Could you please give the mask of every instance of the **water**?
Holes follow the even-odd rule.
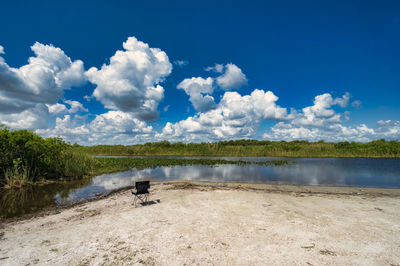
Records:
[[[199,165],[183,166],[158,167],[151,169],[137,170],[133,169],[128,171],[96,176],[91,180],[70,182],[63,184],[52,184],[44,186],[30,187],[18,190],[3,190],[0,194],[0,217],[11,217],[39,211],[48,207],[57,206],[95,197],[97,193],[107,194],[114,190],[133,186],[136,180],[149,179],[154,181],[159,180],[186,180],[228,182],[240,182],[303,185],[348,186],[386,188],[400,188],[400,159],[339,158],[290,158],[291,164],[279,166],[243,165],[228,164],[213,166]],[[262,161],[283,158],[249,157],[205,157],[211,159],[239,160],[252,161]],[[206,158],[204,157],[188,157],[170,156],[166,158]]]

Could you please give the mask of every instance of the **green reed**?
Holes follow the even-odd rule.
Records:
[[[95,175],[120,171],[128,170],[134,168],[141,170],[142,169],[159,167],[160,166],[173,166],[196,165],[203,165],[214,166],[226,164],[246,165],[253,164],[269,166],[280,166],[291,162],[287,160],[274,160],[258,162],[253,162],[241,160],[206,159],[201,158],[199,159],[192,159],[170,158],[135,158],[123,157],[121,158],[94,158],[95,160],[94,168],[92,174]]]

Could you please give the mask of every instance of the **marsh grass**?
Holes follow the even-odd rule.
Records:
[[[13,166],[4,170],[4,177],[3,186],[7,188],[14,187],[21,187],[27,184],[31,179],[31,172],[28,165],[27,164],[23,164],[20,158],[18,158],[13,160]]]
[[[314,142],[302,141],[268,141],[248,140],[223,141],[210,143],[181,143],[183,142],[171,143],[166,141],[125,146],[119,145],[76,146],[76,149],[94,155],[141,155],[145,156],[164,155],[189,156],[261,156],[284,157],[359,157],[386,158],[400,158],[400,141],[395,141],[377,140],[365,143],[353,142],[346,142],[348,141],[334,143],[321,141]]]
[[[64,166],[64,172],[65,176],[70,177],[77,178],[81,178],[88,174],[92,172],[94,167],[95,161],[92,157],[84,153],[75,151],[71,149],[71,150],[66,151],[64,155],[63,154]]]
[[[281,166],[292,162],[288,160],[273,160],[258,162],[253,162],[241,160],[234,160],[212,159],[192,159],[170,158],[135,158],[123,157],[121,158],[94,158],[95,161],[93,170],[91,174],[96,175],[121,171],[125,171],[134,168],[140,170],[148,168],[153,168],[163,166],[172,166],[195,165],[203,165],[214,166],[226,164],[246,165],[253,164],[269,166]]]

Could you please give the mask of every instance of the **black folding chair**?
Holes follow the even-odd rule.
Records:
[[[136,203],[138,199],[143,203],[148,203],[149,197],[149,193],[148,189],[150,188],[150,181],[137,181],[135,184],[136,192],[132,191],[132,193],[134,196],[134,205],[136,208]]]

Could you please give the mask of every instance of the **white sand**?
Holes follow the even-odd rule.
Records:
[[[5,233],[0,240],[0,265],[128,265],[132,264],[169,265],[347,265],[400,265],[400,190],[387,190],[335,188],[322,188],[258,185],[214,184],[177,182],[152,184],[151,198],[156,204],[134,208],[132,204],[132,196],[129,191],[121,192],[100,200],[86,203],[64,210],[60,213],[13,222],[6,222],[0,230]]]

